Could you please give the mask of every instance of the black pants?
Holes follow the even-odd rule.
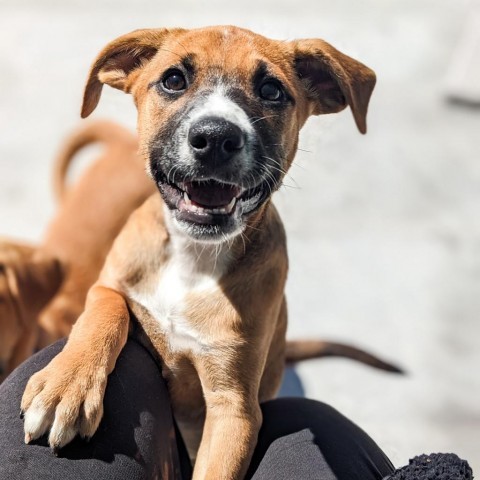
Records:
[[[30,445],[23,444],[23,422],[19,417],[20,401],[26,382],[32,374],[45,366],[63,348],[64,342],[59,342],[40,352],[22,365],[0,386],[0,480],[121,480],[158,479],[181,480],[191,477],[191,468],[185,448],[173,422],[166,387],[156,364],[148,352],[134,340],[129,340],[118,360],[116,368],[109,378],[105,399],[105,413],[99,429],[88,444],[77,438],[55,457],[47,446],[45,437]],[[393,472],[392,464],[371,438],[359,428],[332,408],[319,402],[301,398],[282,398],[265,403],[262,407],[264,421],[247,477],[256,480],[379,480]]]

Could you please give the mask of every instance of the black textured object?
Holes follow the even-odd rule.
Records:
[[[472,470],[467,461],[460,459],[456,454],[446,454],[436,453],[438,454],[422,455],[418,456],[410,460],[409,465],[398,470],[391,475],[385,478],[385,480],[470,480],[474,479]]]
[[[66,341],[59,341],[31,357],[14,371],[0,386],[0,480],[141,480],[157,478],[181,478],[180,471],[190,474],[190,464],[179,460],[180,448],[171,415],[167,389],[158,366],[146,349],[130,338],[119,356],[114,372],[109,377],[104,399],[105,413],[97,431],[88,443],[77,438],[58,452],[58,457],[52,453],[44,436],[28,445],[24,444],[23,423],[19,416],[19,405],[26,384],[31,375],[48,364],[50,360],[62,350]]]

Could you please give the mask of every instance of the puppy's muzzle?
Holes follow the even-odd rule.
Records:
[[[151,151],[151,170],[165,202],[178,224],[192,237],[198,240],[217,241],[240,233],[245,228],[247,215],[253,213],[268,197],[272,190],[268,185],[262,175],[262,164],[253,154],[261,158],[261,142],[248,122],[244,125],[238,121],[220,113],[207,114],[202,112],[186,117],[173,136],[158,140],[158,146]]]
[[[195,122],[190,128],[188,135],[188,142],[195,160],[201,162],[203,167],[217,168],[221,165],[226,166],[225,164],[239,154],[244,149],[246,141],[245,135],[241,128],[235,124],[221,117],[204,117]]]

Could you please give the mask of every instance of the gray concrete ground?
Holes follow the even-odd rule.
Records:
[[[410,373],[403,378],[375,371],[344,360],[311,361],[297,367],[307,395],[331,403],[370,433],[399,466],[420,452],[453,451],[466,458],[480,472],[480,328],[478,318],[480,314],[480,111],[450,106],[443,100],[444,80],[467,13],[465,0],[339,0],[211,1],[89,0],[0,0],[0,233],[36,241],[54,210],[49,180],[51,161],[61,138],[79,123],[80,96],[88,67],[99,49],[109,40],[122,33],[145,26],[193,26],[234,23],[277,38],[322,37],[375,69],[379,78],[370,109],[368,136],[358,135],[349,112],[311,120],[303,131],[298,157],[284,188],[276,197],[288,230],[291,267],[288,289],[291,337],[320,336],[356,343],[403,365]],[[114,117],[132,127],[136,121],[131,99],[116,91],[106,91],[96,117]]]

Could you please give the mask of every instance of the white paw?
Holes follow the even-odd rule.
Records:
[[[24,419],[25,443],[28,443],[32,440],[40,437],[47,431],[53,420],[54,416],[54,412],[51,410],[47,410],[40,402],[37,397],[25,414]]]

